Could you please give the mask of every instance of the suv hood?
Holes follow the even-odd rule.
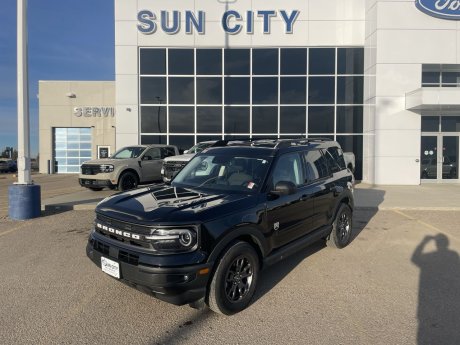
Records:
[[[125,160],[123,159],[115,159],[105,158],[103,159],[97,159],[86,161],[82,164],[94,164],[92,165],[108,164],[116,165],[121,164],[119,163]]]
[[[157,185],[116,194],[103,200],[96,208],[96,212],[118,220],[132,222],[140,224],[165,223],[171,223],[178,224],[188,222],[199,223],[229,214],[239,210],[248,209],[254,206],[257,199],[257,195],[247,194],[208,194],[188,189],[163,185]]]
[[[195,155],[196,154],[184,154],[182,155],[170,156],[164,159],[164,162],[175,161],[182,161],[187,162],[191,160]]]

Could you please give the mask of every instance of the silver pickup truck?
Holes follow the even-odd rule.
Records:
[[[353,174],[355,170],[355,156],[353,152],[344,152],[344,159],[347,167]]]

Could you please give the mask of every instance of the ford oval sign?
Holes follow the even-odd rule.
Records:
[[[460,0],[415,0],[417,8],[428,15],[444,19],[455,20],[460,20]]]

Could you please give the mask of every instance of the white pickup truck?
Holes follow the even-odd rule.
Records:
[[[344,152],[344,158],[346,166],[353,174],[355,170],[355,156],[353,152]]]

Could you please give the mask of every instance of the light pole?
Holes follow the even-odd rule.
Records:
[[[41,211],[41,207],[40,186],[34,185],[31,176],[30,151],[30,130],[29,109],[28,76],[28,49],[27,26],[27,0],[17,0],[17,86],[18,110],[18,182],[9,187],[9,215],[10,219],[23,220],[38,217]]]

